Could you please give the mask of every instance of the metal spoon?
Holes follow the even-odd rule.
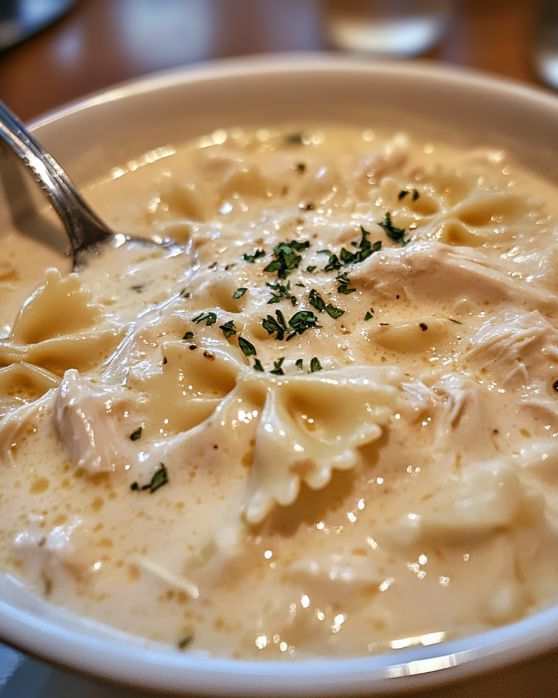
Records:
[[[107,224],[102,221],[83,199],[76,187],[56,160],[47,152],[41,146],[12,112],[0,100],[0,136],[32,172],[35,178],[57,213],[69,237],[74,270],[87,262],[87,257],[104,245],[111,244],[119,247],[126,243],[166,247],[173,243],[158,243],[152,240],[135,237],[112,231]]]

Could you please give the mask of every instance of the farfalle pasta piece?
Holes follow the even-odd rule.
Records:
[[[84,371],[93,367],[109,355],[122,336],[124,329],[111,326],[98,328],[45,340],[34,344],[22,344],[7,340],[0,340],[0,367],[17,363],[24,362],[38,366],[60,376],[68,369],[73,368]]]
[[[313,489],[322,489],[330,480],[333,469],[352,469],[357,459],[357,449],[379,438],[395,406],[402,375],[397,368],[355,366],[308,376],[294,376],[270,384],[265,406],[257,429],[248,502],[245,511],[247,522],[254,524],[261,522],[275,503],[285,506],[294,502],[303,482]]]
[[[55,388],[59,382],[58,377],[48,371],[28,363],[20,362],[0,369],[0,417],[7,410],[30,401],[36,400],[51,388]]]
[[[17,317],[13,329],[12,338],[15,342],[25,344],[34,344],[61,336],[77,333],[95,325],[100,321],[102,314],[101,308],[91,302],[91,295],[82,288],[80,279],[77,274],[62,275],[57,269],[49,269],[46,273],[44,283],[26,300]]]

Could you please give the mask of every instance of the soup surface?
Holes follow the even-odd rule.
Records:
[[[461,151],[408,136],[332,126],[322,128],[220,131],[180,147],[159,149],[88,188],[87,197],[117,230],[179,241],[181,248],[111,247],[78,273],[69,273],[69,261],[11,231],[0,242],[0,569],[49,601],[76,614],[152,640],[226,656],[267,658],[365,654],[434,642],[513,621],[557,600],[558,576],[558,250],[555,189],[496,150]]]

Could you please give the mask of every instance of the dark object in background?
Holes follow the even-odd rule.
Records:
[[[73,4],[75,0],[0,0],[0,51],[7,49],[38,32],[63,15]]]

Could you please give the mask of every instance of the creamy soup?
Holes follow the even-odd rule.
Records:
[[[86,191],[90,201],[118,230],[179,241],[181,248],[120,247],[107,250],[78,273],[69,273],[68,261],[12,232],[0,240],[0,569],[52,603],[79,615],[151,640],[225,656],[262,658],[357,655],[437,642],[518,619],[557,600],[558,582],[558,256],[555,189],[496,150],[463,151],[403,135],[337,127],[220,132],[118,169]]]

